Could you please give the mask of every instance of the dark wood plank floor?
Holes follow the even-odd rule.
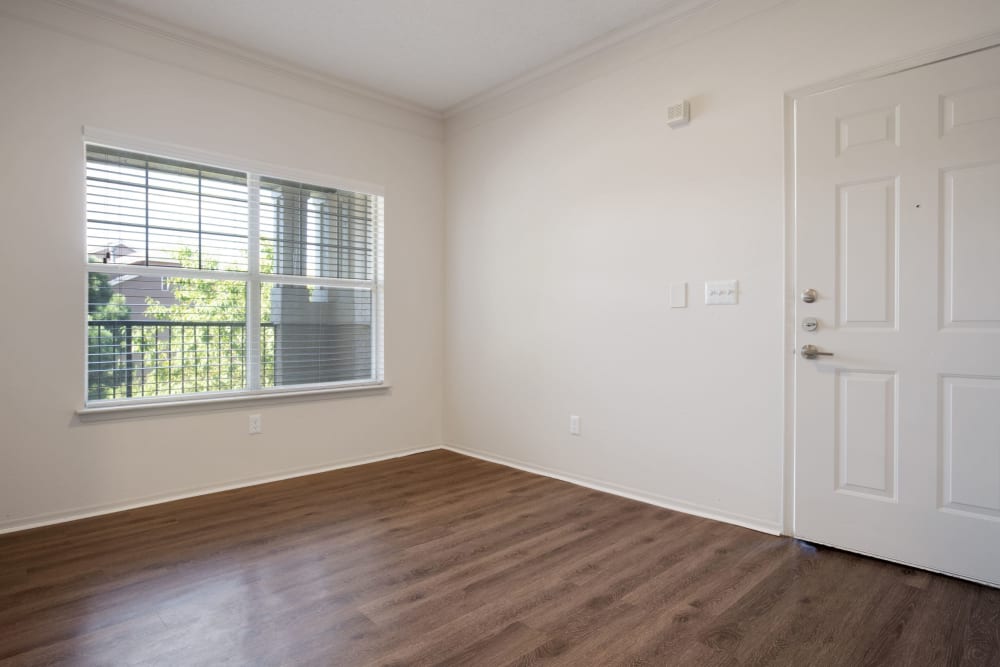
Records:
[[[440,451],[354,468],[176,502],[0,537],[0,664],[215,665],[1000,665],[1000,591],[832,550],[816,550],[793,541],[653,507],[454,454]]]

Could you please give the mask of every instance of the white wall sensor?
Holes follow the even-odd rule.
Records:
[[[688,124],[690,120],[690,109],[689,102],[685,100],[669,106],[667,110],[667,123],[670,127],[675,128]]]

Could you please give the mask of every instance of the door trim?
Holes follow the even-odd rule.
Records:
[[[925,51],[879,65],[848,73],[844,75],[787,91],[784,96],[783,111],[784,133],[784,178],[783,182],[785,219],[783,242],[784,267],[783,286],[784,303],[783,360],[783,449],[779,467],[780,501],[780,524],[782,534],[795,537],[795,353],[795,298],[794,289],[796,265],[795,253],[797,220],[795,171],[796,106],[799,99],[861,82],[880,78],[993,48],[1000,47],[1000,32],[993,32]]]

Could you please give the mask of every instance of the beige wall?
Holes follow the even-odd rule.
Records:
[[[992,0],[795,0],[725,0],[682,22],[658,28],[467,109],[449,120],[444,144],[440,122],[419,113],[330,89],[296,76],[103,22],[52,3],[0,0],[0,268],[6,286],[0,343],[0,529],[445,443],[687,509],[772,530],[780,523],[783,447],[783,94],[789,90],[1000,28],[1000,5]],[[81,133],[81,125],[386,186],[387,374],[394,388],[387,394],[305,401],[290,401],[82,423],[74,411],[83,403],[84,244]],[[708,308],[701,301],[704,279],[739,279],[740,306]],[[672,132],[664,123],[665,106],[685,96],[693,101],[691,126]],[[690,307],[668,309],[667,284],[688,281]],[[246,435],[249,413],[264,415],[264,435]],[[575,439],[566,432],[570,413],[582,415],[583,436]]]
[[[183,46],[38,3],[6,1],[0,4],[0,259],[4,288],[0,347],[0,529],[151,499],[440,444],[441,438],[443,159],[440,122],[376,102],[324,91],[314,85]],[[85,266],[81,129],[84,125],[246,159],[383,185],[386,193],[386,356],[390,393],[318,400],[253,403],[226,409],[177,412],[110,421],[82,422],[73,412],[83,403]],[[264,434],[250,438],[246,432],[249,413],[263,414]],[[127,50],[111,49],[100,43],[117,43]]]
[[[451,117],[447,127],[446,248],[446,442],[462,448],[601,485],[674,506],[771,530],[780,528],[783,455],[784,93],[1000,28],[1000,4],[992,0],[799,0],[742,0],[721,3],[681,23],[660,28]],[[704,280],[738,279],[741,290],[738,307],[704,306]],[[692,101],[693,123],[674,131],[665,124],[666,106],[685,97]],[[690,307],[669,309],[668,284],[688,281]],[[568,435],[569,414],[582,417],[582,437]]]

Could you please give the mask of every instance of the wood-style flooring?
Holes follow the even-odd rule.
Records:
[[[0,665],[657,665],[1000,665],[1000,590],[685,515],[443,451],[437,451],[364,466],[189,499],[0,537]]]

